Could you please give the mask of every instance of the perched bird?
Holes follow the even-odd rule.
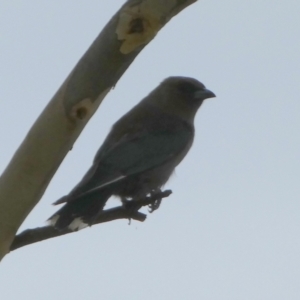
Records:
[[[166,183],[176,167],[186,155],[192,145],[194,137],[194,118],[197,111],[205,99],[215,97],[214,93],[207,89],[202,83],[195,79],[187,77],[170,77],[165,80],[146,97],[114,124],[109,134],[95,156],[93,164],[82,179],[69,194],[58,200],[54,204],[66,203],[63,207],[54,214],[49,220],[52,225],[58,229],[63,229],[67,227],[73,230],[80,229],[86,226],[91,226],[103,208],[107,200],[113,195],[118,196],[122,199],[138,199],[160,188]]]

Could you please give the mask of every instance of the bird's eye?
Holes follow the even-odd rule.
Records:
[[[193,93],[199,90],[199,87],[198,87],[191,83],[187,82],[183,82],[178,85],[178,89],[182,92],[187,93]]]

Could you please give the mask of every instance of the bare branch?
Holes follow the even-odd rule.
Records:
[[[172,192],[171,190],[167,190],[135,201],[134,200],[126,202],[123,206],[109,209],[103,211],[97,218],[94,225],[119,219],[130,219],[136,220],[142,222],[146,219],[146,215],[138,211],[142,206],[156,205],[157,201],[161,202],[161,199],[169,196]],[[12,251],[27,245],[67,234],[76,232],[69,229],[61,230],[60,231],[51,226],[46,226],[33,229],[28,229],[17,235],[14,240],[11,246],[10,251]]]

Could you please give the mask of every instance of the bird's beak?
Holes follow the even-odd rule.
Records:
[[[200,99],[204,99],[216,97],[216,95],[211,91],[207,89],[203,89],[201,90],[200,90],[196,92],[195,93],[195,98]]]

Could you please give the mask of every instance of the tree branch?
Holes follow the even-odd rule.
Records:
[[[146,206],[152,207],[157,205],[164,198],[168,197],[173,192],[170,190],[165,190],[167,191],[160,192],[150,196],[148,196],[143,199],[134,200],[126,202],[122,206],[105,210],[99,215],[93,225],[94,225],[119,219],[130,219],[136,220],[142,222],[146,220],[146,215],[138,211],[141,207]],[[71,229],[58,230],[51,226],[47,226],[43,227],[39,227],[34,229],[28,229],[22,232],[16,236],[9,250],[12,251],[25,246],[31,244],[52,238],[75,232],[70,230]]]

